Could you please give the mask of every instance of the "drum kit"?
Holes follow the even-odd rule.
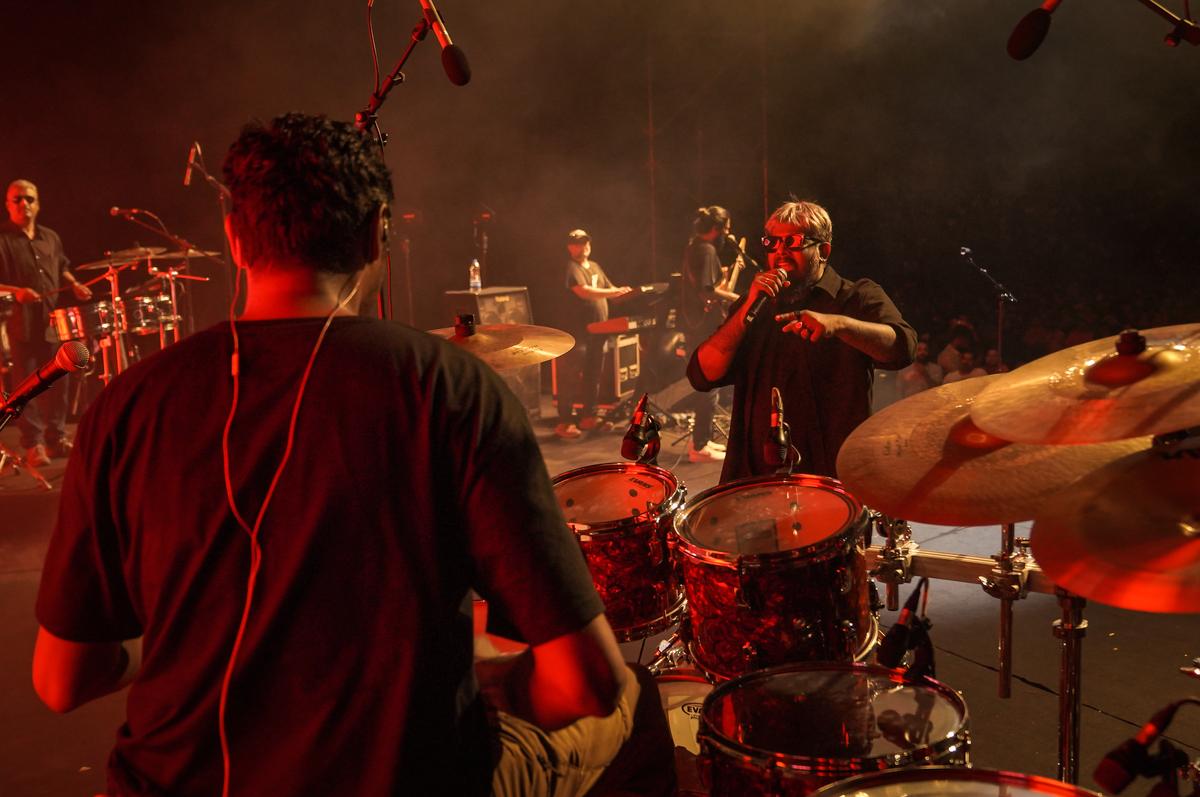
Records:
[[[790,472],[720,484],[688,500],[686,486],[674,474],[645,460],[578,467],[552,479],[556,497],[578,541],[618,639],[636,642],[676,627],[652,663],[676,744],[698,763],[704,792],[715,795],[1090,794],[1077,786],[1082,644],[1086,600],[1142,612],[1200,612],[1200,339],[1199,323],[1126,333],[1060,351],[1005,374],[965,380],[925,391],[886,408],[856,428],[841,448],[836,479]],[[1056,595],[1063,615],[1052,627],[1061,644],[1058,780],[970,769],[967,706],[954,689],[867,661],[879,638],[870,578],[886,585],[888,609],[898,609],[898,587],[916,576],[978,584],[1000,603],[1000,697],[1010,696],[1012,604],[1032,591]],[[441,332],[500,368],[543,361],[570,349],[561,332],[542,328],[480,328],[479,343],[462,326]],[[1000,525],[1001,551],[989,558],[917,550],[908,521],[957,526]],[[1015,537],[1016,522],[1033,520],[1031,540]],[[874,528],[883,534],[882,546],[869,545]],[[504,340],[521,341],[502,351]]]
[[[126,336],[146,339],[157,335],[159,349],[178,341],[183,333],[178,281],[208,281],[206,277],[186,273],[188,261],[194,257],[215,257],[219,253],[194,250],[168,251],[163,247],[136,247],[107,253],[105,258],[74,267],[79,271],[104,271],[100,275],[86,282],[88,286],[103,281],[108,281],[110,298],[97,300],[86,304],[55,309],[50,313],[50,323],[59,341],[88,340],[101,351],[102,372],[100,378],[104,385],[128,367],[129,362],[138,358],[138,348],[130,346]],[[119,284],[120,273],[133,270],[144,262],[151,279],[122,293]]]

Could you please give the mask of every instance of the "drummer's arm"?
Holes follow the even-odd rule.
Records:
[[[12,293],[15,300],[20,303],[28,303],[41,300],[40,294],[36,291],[27,287],[0,283],[0,292]]]
[[[624,664],[615,637],[605,616],[600,614],[581,629],[531,647],[519,654],[478,660],[475,666],[481,686],[490,703],[500,710],[526,720],[548,731],[558,729],[586,716],[606,716],[615,709],[626,680],[630,675]]]

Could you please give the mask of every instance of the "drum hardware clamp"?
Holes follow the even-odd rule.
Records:
[[[918,549],[918,544],[912,541],[911,529],[906,521],[901,519],[892,519],[882,513],[871,511],[871,520],[878,528],[885,541],[884,545],[880,548],[876,562],[869,575],[885,585],[885,602],[888,611],[899,611],[899,583],[909,583],[912,579],[911,568],[912,560]]]
[[[898,583],[906,583],[916,576],[967,583],[995,583],[1001,596],[1000,696],[1005,697],[1006,680],[1011,677],[1011,602],[1033,592],[1057,596],[1063,617],[1053,622],[1053,633],[1062,643],[1060,666],[1058,779],[1071,783],[1077,783],[1078,773],[1079,729],[1082,640],[1086,633],[1087,622],[1081,618],[1085,600],[1058,587],[1024,553],[1025,540],[1016,538],[1013,524],[1005,524],[1001,553],[990,558],[933,551],[916,551],[912,541],[896,543],[896,551],[889,555],[891,563],[880,570],[885,578],[901,576]],[[881,546],[866,549],[868,567],[873,576],[877,566],[889,556]],[[1005,622],[1010,639],[1006,647],[1004,640]],[[907,557],[907,568],[898,568],[895,563],[903,564]]]

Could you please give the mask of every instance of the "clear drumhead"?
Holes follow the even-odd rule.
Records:
[[[862,511],[861,505],[842,490],[835,488],[836,482],[818,477],[800,477],[770,481],[758,480],[728,489],[717,488],[710,494],[702,494],[677,518],[676,531],[684,539],[704,549],[739,555],[757,555],[803,548],[833,537],[851,525]]]
[[[626,464],[619,463],[581,468],[559,475],[554,479],[553,488],[560,507],[568,523],[578,530],[657,515],[662,507],[677,491],[678,483],[667,470],[632,463]]]
[[[921,767],[912,769],[892,770],[858,776],[832,784],[812,793],[810,797],[1041,797],[1052,794],[1061,797],[1094,797],[1096,793],[1059,781],[1043,777],[1003,771],[941,767]]]
[[[848,665],[844,667],[777,668],[747,675],[721,686],[706,702],[703,715],[705,726],[719,738],[753,750],[806,758],[839,759],[864,759],[900,756],[958,736],[966,721],[966,707],[952,691],[933,682],[906,681],[901,674],[883,668]]]

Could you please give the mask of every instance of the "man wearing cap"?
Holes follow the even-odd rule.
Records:
[[[48,324],[49,314],[56,304],[58,292],[68,286],[77,300],[87,300],[93,293],[72,274],[59,234],[36,221],[40,208],[38,189],[31,181],[18,179],[9,184],[6,193],[7,219],[0,224],[0,292],[11,293],[19,308],[8,321],[8,331],[13,350],[12,386],[53,357],[57,337]],[[29,404],[17,422],[28,464],[35,467],[49,465],[51,456],[64,458],[72,445],[65,435],[67,393],[61,384]]]
[[[567,234],[568,261],[566,267],[565,287],[572,297],[569,301],[568,330],[576,339],[576,348],[559,360],[560,380],[557,401],[559,421],[554,433],[562,439],[575,439],[582,435],[581,429],[590,430],[601,427],[603,423],[593,415],[598,400],[606,337],[589,335],[586,328],[590,323],[608,320],[608,299],[622,297],[632,292],[632,287],[615,287],[599,264],[590,260],[591,238],[583,229],[574,229]],[[578,414],[573,411],[576,401],[582,405]]]

